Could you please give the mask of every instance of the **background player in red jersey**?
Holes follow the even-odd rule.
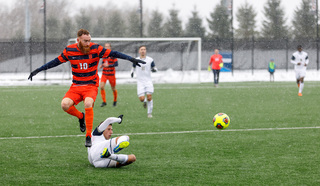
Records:
[[[217,49],[216,48],[213,55],[212,55],[210,59],[209,66],[211,65],[211,69],[212,69],[214,76],[214,86],[217,87],[219,82],[219,75],[221,67],[222,62],[223,64],[222,57],[223,59],[222,55],[219,54],[219,50]]]
[[[145,62],[119,52],[106,49],[99,45],[91,42],[90,32],[84,29],[80,29],[77,34],[77,43],[67,46],[61,54],[56,58],[31,72],[28,78],[32,81],[32,77],[41,71],[49,69],[57,66],[68,61],[70,62],[72,68],[73,82],[70,88],[62,100],[61,105],[62,109],[69,114],[78,118],[79,119],[80,129],[83,133],[86,129],[86,139],[85,146],[90,148],[92,144],[91,139],[91,134],[92,130],[94,113],[93,112],[93,107],[98,91],[99,82],[98,69],[98,65],[100,58],[112,57],[124,59],[128,60],[140,67],[139,63],[145,64]],[[77,105],[80,101],[84,101],[85,113],[80,112],[74,105]]]
[[[114,98],[113,102],[113,106],[116,106],[117,102],[117,91],[115,87],[116,86],[115,67],[118,66],[118,62],[117,58],[111,57],[106,57],[108,58],[103,58],[103,62],[100,68],[103,68],[103,72],[101,77],[100,86],[100,92],[103,102],[101,105],[101,107],[103,107],[107,105],[106,98],[105,85],[108,80],[110,83]],[[105,43],[105,48],[111,50],[111,44],[109,43]]]

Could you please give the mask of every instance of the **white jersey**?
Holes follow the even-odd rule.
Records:
[[[139,59],[147,63],[145,64],[140,64],[141,66],[142,67],[136,66],[136,69],[135,67],[136,73],[137,81],[144,84],[152,84],[151,71],[151,69],[155,66],[154,61],[151,57],[147,56],[145,57],[147,58],[142,59],[139,57],[136,58]]]
[[[109,124],[111,124],[115,122],[121,122],[120,118],[117,118],[112,117],[108,118],[101,124],[93,130],[92,135],[92,146],[88,148],[88,159],[90,163],[96,167],[115,167],[117,162],[113,160],[106,158],[101,158],[100,156],[101,154],[104,150],[104,148],[108,148],[110,152],[110,153],[114,153],[113,150],[116,146],[116,138],[111,138],[108,140],[104,137],[103,133]],[[99,126],[100,128],[101,131],[99,131]]]
[[[296,66],[294,67],[295,71],[307,70],[305,69],[308,67],[304,65],[307,64],[308,66],[309,61],[308,54],[306,52],[302,51],[301,52],[297,51],[294,53],[293,54],[291,59],[291,63],[292,63]],[[300,65],[297,64],[300,63]]]

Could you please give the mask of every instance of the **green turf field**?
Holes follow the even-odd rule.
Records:
[[[0,115],[0,185],[7,185],[115,185],[320,185],[320,82],[306,82],[302,98],[297,96],[298,90],[294,82],[247,82],[243,83],[221,83],[219,88],[215,88],[210,84],[159,84],[155,85],[153,118],[149,119],[146,112],[136,95],[136,85],[117,85],[118,93],[118,107],[112,107],[112,90],[107,86],[107,94],[108,106],[100,108],[101,100],[99,93],[94,110],[94,128],[101,121],[108,117],[124,114],[124,122],[120,125],[114,125],[114,135],[130,134],[130,146],[120,152],[124,154],[134,153],[138,159],[135,163],[119,169],[97,169],[90,165],[87,159],[87,152],[84,146],[85,138],[79,129],[77,119],[63,112],[60,106],[61,99],[69,87],[65,86],[0,87],[1,110]],[[231,122],[229,128],[220,132],[212,126],[212,117],[219,112],[225,112],[230,116]],[[83,111],[83,106],[81,102],[76,108]]]

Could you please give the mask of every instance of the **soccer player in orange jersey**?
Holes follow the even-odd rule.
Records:
[[[108,49],[106,49],[99,45],[91,42],[90,32],[84,29],[80,29],[77,34],[77,43],[67,46],[58,57],[31,72],[28,78],[32,81],[32,77],[41,71],[49,69],[57,66],[68,61],[71,63],[73,77],[71,86],[62,100],[61,105],[62,109],[69,114],[78,118],[79,119],[80,129],[82,132],[86,132],[86,137],[85,146],[90,148],[92,144],[91,139],[91,134],[92,130],[94,113],[93,112],[93,107],[98,91],[99,84],[98,67],[99,59],[108,57],[108,56],[117,58],[126,59],[139,66],[139,63],[144,64],[145,62],[119,52]],[[82,101],[84,101],[85,113],[78,111],[75,106]]]
[[[119,66],[118,65],[118,61],[117,58],[111,57],[106,57],[108,58],[103,58],[103,62],[100,68],[103,68],[103,72],[101,77],[100,86],[100,92],[103,102],[101,105],[101,107],[103,107],[107,105],[106,98],[105,86],[107,81],[110,83],[114,98],[113,102],[113,106],[116,106],[117,102],[117,91],[115,87],[116,86],[115,67]],[[109,43],[105,43],[105,48],[111,50],[111,44]]]

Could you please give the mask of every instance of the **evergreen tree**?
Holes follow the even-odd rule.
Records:
[[[59,22],[57,18],[52,16],[47,19],[47,25],[46,23],[47,29],[47,38],[50,39],[54,39],[61,38],[61,34],[59,26]]]
[[[289,33],[287,26],[285,24],[284,12],[282,7],[280,6],[281,0],[268,0],[265,6],[264,7],[264,14],[266,18],[267,19],[263,21],[262,32],[262,36],[265,38],[276,39],[280,39],[287,38]]]
[[[210,18],[208,19],[207,17],[209,28],[211,32],[209,35],[210,37],[229,38],[232,36],[231,27],[231,19],[228,13],[228,12],[227,8],[223,5],[223,0],[221,0],[220,4],[218,4],[210,14]]]
[[[300,8],[297,8],[294,13],[293,22],[292,20],[293,30],[293,35],[297,38],[315,38],[316,36],[316,32],[317,20],[315,12],[312,12],[310,0],[302,0]]]
[[[103,37],[104,35],[104,33],[106,29],[106,23],[105,25],[106,20],[103,16],[99,16],[97,19],[96,24],[93,29],[92,31],[92,35],[94,35],[96,37]]]
[[[255,30],[256,25],[256,21],[255,19],[257,14],[254,10],[252,5],[249,5],[246,1],[245,4],[239,8],[237,13],[236,16],[237,20],[239,23],[239,27],[236,31],[235,35],[239,38],[246,38],[244,39],[253,38],[251,37],[257,35],[257,33]]]
[[[68,17],[66,17],[66,18],[62,20],[61,32],[61,34],[62,32],[61,37],[67,39],[74,37],[72,38],[76,37],[76,31],[74,31],[74,26],[72,20]]]
[[[186,26],[186,31],[185,36],[190,37],[199,37],[203,38],[205,35],[205,29],[202,25],[202,20],[198,15],[198,11],[197,13],[196,7],[192,12],[192,16],[191,19],[190,17]]]
[[[121,13],[118,9],[114,9],[113,11],[109,13],[110,17],[109,15],[106,25],[106,28],[105,37],[125,37],[126,35],[126,26],[125,22]]]
[[[181,37],[183,33],[182,32],[182,21],[179,19],[178,14],[179,11],[173,8],[169,10],[169,18],[165,24],[165,37]]]
[[[91,18],[85,11],[85,9],[81,9],[80,11],[80,15],[76,16],[76,21],[78,29],[77,30],[82,28],[90,31],[91,26],[90,22],[91,24]]]
[[[149,24],[148,27],[148,36],[151,37],[162,37],[163,35],[162,23],[163,21],[163,16],[158,10],[154,10],[151,15],[151,19]]]
[[[126,35],[126,37],[140,37],[140,19],[139,14],[140,16],[139,12],[136,11],[138,10],[132,10],[128,13],[127,17],[128,23],[127,22],[128,26],[128,29]]]

